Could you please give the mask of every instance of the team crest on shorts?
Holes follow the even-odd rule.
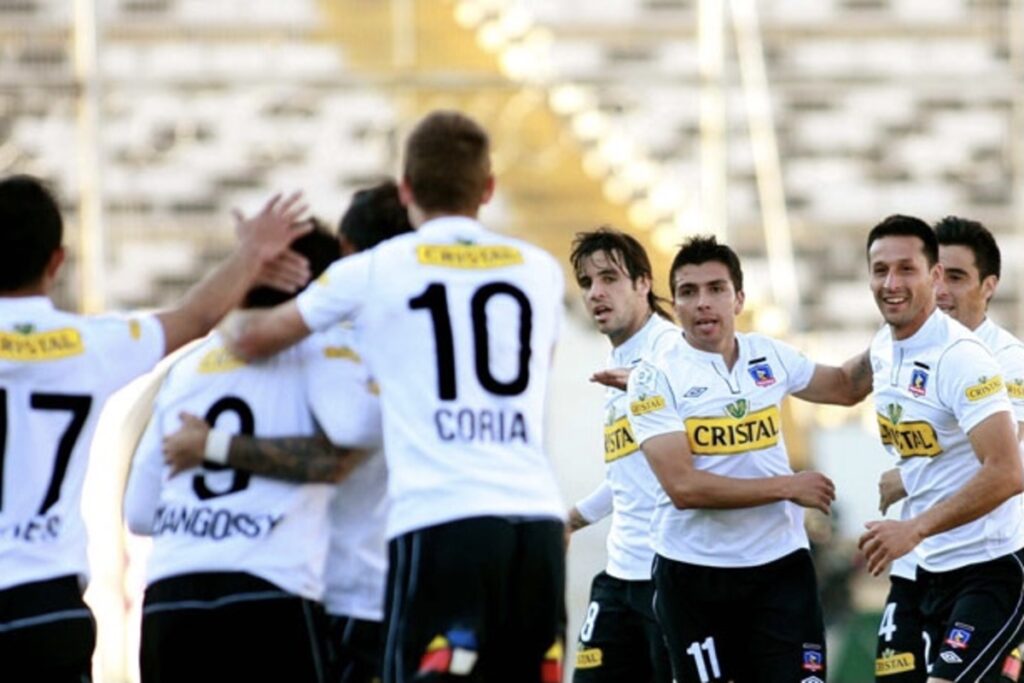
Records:
[[[926,393],[926,387],[928,379],[928,373],[924,370],[916,367],[912,372],[908,389],[910,393],[916,396],[924,396]]]
[[[776,381],[769,363],[759,363],[747,369],[754,380],[756,385],[762,387],[767,387],[773,385]]]
[[[973,629],[961,625],[957,625],[950,629],[949,633],[944,643],[955,649],[966,649],[969,644]]]
[[[805,649],[803,653],[803,669],[812,672],[818,672],[824,670],[824,655],[820,650],[814,649]]]

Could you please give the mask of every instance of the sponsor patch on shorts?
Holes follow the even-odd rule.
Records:
[[[588,669],[601,667],[603,663],[603,651],[599,648],[590,648],[578,650],[576,658],[576,669]]]
[[[891,649],[884,650],[881,657],[876,659],[875,666],[875,676],[883,676],[913,671],[916,665],[914,654],[909,652],[896,652]]]

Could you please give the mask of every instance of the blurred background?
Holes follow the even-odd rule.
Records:
[[[868,229],[889,213],[915,213],[930,223],[949,213],[981,220],[998,235],[1005,272],[991,311],[994,320],[1019,334],[1024,315],[1018,255],[1024,242],[1024,8],[1022,0],[210,0],[0,0],[0,173],[28,172],[50,180],[63,202],[72,254],[57,300],[82,311],[158,306],[173,300],[231,247],[230,208],[254,209],[272,191],[302,188],[316,214],[335,224],[355,189],[395,172],[403,132],[423,113],[442,106],[462,109],[485,124],[494,139],[498,194],[482,216],[491,227],[540,243],[564,262],[573,233],[609,223],[641,237],[655,261],[658,288],[666,293],[667,263],[686,234],[716,233],[741,253],[748,284],[744,327],[782,336],[822,361],[841,361],[864,348],[879,320],[865,282],[864,241]],[[875,481],[888,462],[876,440],[871,409],[815,409],[793,403],[786,437],[796,466],[822,469],[837,481],[840,497],[832,518],[811,518],[831,634],[831,681],[871,681],[877,616],[887,584],[865,578],[853,545],[864,522],[876,516]],[[608,343],[590,327],[570,280],[567,328],[556,368],[549,437],[568,505],[589,491],[601,478],[601,391],[586,379],[604,361]],[[116,448],[99,447],[85,504],[93,519],[95,582],[89,596],[102,618],[97,680],[120,681],[134,677],[133,627],[140,572],[119,531]],[[604,525],[578,533],[570,550],[570,641],[574,641],[591,578],[604,562]],[[111,411],[102,445],[115,441],[131,391]]]

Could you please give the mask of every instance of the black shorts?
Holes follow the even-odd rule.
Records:
[[[382,622],[359,619],[352,617],[331,615],[327,617],[328,626],[329,682],[334,683],[370,683],[380,680],[384,633]]]
[[[921,610],[921,589],[917,581],[893,576],[879,628],[876,651],[875,674],[877,683],[924,683],[928,678],[926,658],[926,637]]]
[[[275,585],[250,574],[231,572],[212,572],[181,575],[160,580],[146,588],[143,606],[140,661],[142,683],[250,681],[256,680],[322,683],[326,680],[326,658],[323,651],[325,618],[320,604],[284,591]]]
[[[654,581],[629,581],[613,577],[602,571],[593,579],[587,614],[580,631],[573,681],[577,683],[595,683],[629,681],[640,683],[672,683],[672,673],[664,638],[653,611]]]
[[[474,517],[406,533],[390,542],[383,682],[455,680],[520,683],[556,683],[561,680],[565,616],[564,524],[558,520],[524,521],[495,517]]]
[[[656,587],[655,612],[665,635],[675,677],[677,683],[772,682],[823,683],[826,679],[826,652],[823,621],[812,560],[807,550],[799,550],[780,559],[756,567],[724,568],[688,564],[656,556],[653,573]]]
[[[82,600],[82,590],[77,576],[69,575],[47,580],[23,584],[0,591],[0,662],[4,672],[4,679],[78,683],[91,680],[91,660],[96,641],[96,627],[91,612]]]
[[[925,627],[931,646],[928,654],[931,667],[930,676],[956,681],[973,681],[977,679],[992,679],[999,674],[1007,655],[1020,642],[1024,621],[1024,550],[997,559],[945,572],[930,572],[918,568],[918,578],[922,593],[921,604]]]

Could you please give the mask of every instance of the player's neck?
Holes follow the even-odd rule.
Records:
[[[30,285],[12,290],[0,291],[0,298],[23,298],[43,296],[48,296],[48,288],[41,282],[37,282]]]
[[[450,217],[462,217],[466,218],[477,219],[479,210],[454,211],[427,211],[419,210],[414,212],[410,211],[410,220],[414,227],[418,229],[424,224],[430,221],[441,218]]]

